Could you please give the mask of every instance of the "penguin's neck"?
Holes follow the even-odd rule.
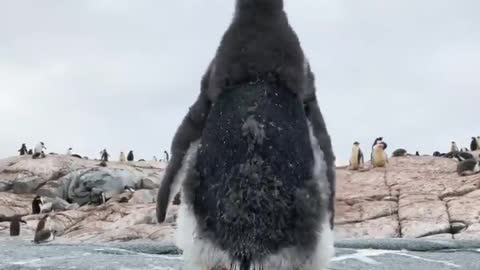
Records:
[[[237,17],[250,16],[253,14],[264,14],[266,15],[279,13],[283,11],[283,0],[236,0],[236,6],[235,13]]]

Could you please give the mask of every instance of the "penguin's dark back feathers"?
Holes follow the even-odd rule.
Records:
[[[300,99],[292,92],[277,86],[266,83],[257,83],[230,89],[221,94],[211,110],[203,133],[195,167],[197,180],[188,188],[188,182],[184,187],[186,199],[193,204],[197,219],[205,222],[200,225],[204,233],[246,268],[252,260],[259,259],[284,247],[293,245],[312,246],[316,243],[315,237],[321,217],[320,192],[310,183],[314,161],[306,116]]]

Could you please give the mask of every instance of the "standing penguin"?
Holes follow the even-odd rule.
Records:
[[[363,168],[364,162],[364,160],[363,153],[359,146],[361,144],[358,142],[354,142],[353,144],[350,161],[349,163],[350,165],[350,169],[353,170],[359,170],[357,169]]]
[[[54,240],[56,235],[56,231],[53,228],[50,216],[48,214],[43,217],[39,221],[35,231],[34,239],[34,243],[40,243]]]
[[[127,156],[127,160],[130,161],[134,161],[134,155],[132,150],[130,150]]]
[[[164,151],[165,157],[165,161],[168,162],[169,160],[169,154],[166,150]]]
[[[41,196],[37,195],[32,201],[32,214],[37,214],[41,213],[42,207],[44,203],[43,198]]]
[[[126,158],[124,152],[120,152],[120,154],[119,161],[123,163],[126,162]]]
[[[478,138],[472,137],[472,140],[470,145],[470,149],[471,151],[475,151],[479,149],[479,144],[480,142],[476,139]]]
[[[455,141],[452,141],[451,144],[450,152],[459,152],[459,150],[458,146],[457,146]]]
[[[172,142],[172,156],[161,183],[157,198],[157,218],[160,223],[165,221],[167,209],[177,193],[175,186],[181,186],[181,203],[177,221],[176,245],[182,249],[186,269],[229,269],[248,270],[252,269],[277,270],[285,269],[324,270],[334,253],[333,242],[335,190],[335,161],[330,138],[316,98],[314,76],[295,33],[289,24],[281,0],[237,0],[234,17],[202,79],[200,94],[178,128]]]
[[[10,222],[10,236],[19,236],[20,234],[21,227],[20,223],[26,224],[26,222],[20,218],[22,217],[20,216],[15,216],[14,218],[13,216]]]
[[[25,143],[23,143],[21,147],[18,151],[19,153],[20,151],[20,155],[26,155],[28,152],[28,150]]]
[[[104,150],[100,152],[101,156],[101,161],[108,162],[108,159],[110,155],[108,153],[106,149],[104,149]]]
[[[385,153],[384,149],[384,145],[383,143],[379,141],[373,148],[372,155],[372,163],[374,167],[385,167],[388,162],[387,154]]]
[[[71,156],[72,154],[72,148],[68,148],[67,153],[66,151],[66,155]]]

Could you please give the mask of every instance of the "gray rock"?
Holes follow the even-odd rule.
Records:
[[[158,191],[158,189],[143,189],[141,190],[137,190],[133,195],[129,202],[129,203],[134,204],[141,204],[156,203],[156,198]]]
[[[467,225],[465,223],[461,222],[455,222],[451,223],[451,229],[453,234],[456,234],[461,232],[467,228]]]
[[[47,181],[37,176],[29,176],[31,177],[20,178],[13,182],[12,188],[14,193],[18,194],[33,193],[42,185]]]

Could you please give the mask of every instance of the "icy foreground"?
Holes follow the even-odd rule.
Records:
[[[83,270],[92,269],[109,269],[138,270],[142,269],[171,270],[182,270],[183,260],[174,246],[138,242],[116,243],[97,245],[69,245],[53,244],[33,245],[27,242],[18,240],[0,241],[0,247],[2,258],[0,262],[0,269],[10,270],[25,269],[34,269],[38,270],[49,269],[53,270],[74,269]],[[410,240],[398,243],[398,240],[376,242],[368,241],[344,242],[336,250],[336,254],[329,269],[344,270],[382,270],[386,269],[395,270],[410,270],[414,269],[429,270],[467,270],[480,269],[480,243],[436,242],[431,241],[421,242]],[[418,251],[405,251],[406,248]]]

